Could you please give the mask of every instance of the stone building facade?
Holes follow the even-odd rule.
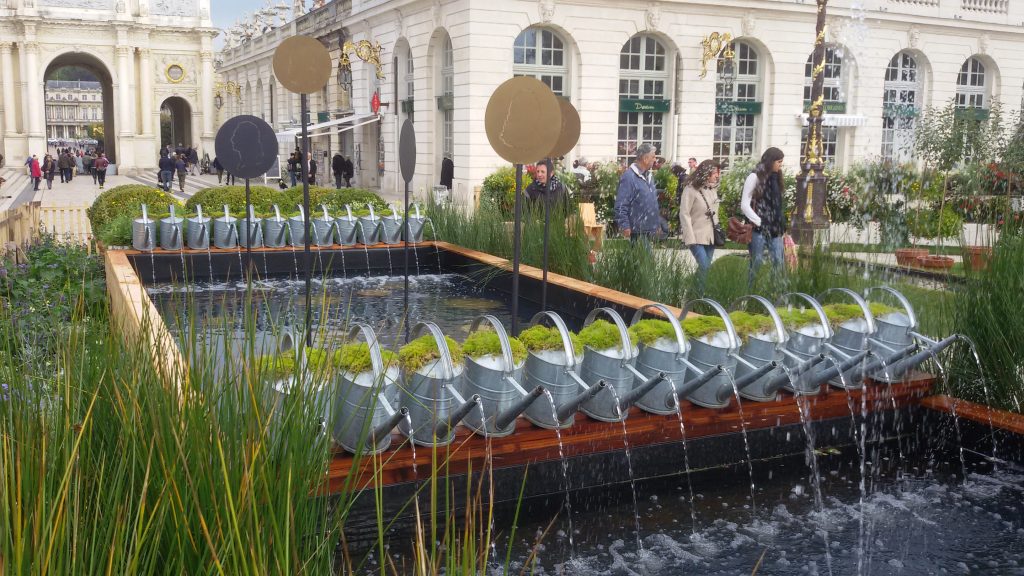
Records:
[[[192,143],[212,151],[215,131],[213,41],[218,32],[211,24],[208,0],[8,0],[0,4],[0,83],[2,87],[0,122],[0,148],[8,159],[20,158],[45,151],[47,134],[44,82],[48,74],[64,65],[84,66],[98,78],[101,85],[105,139],[104,148],[120,170],[129,171],[155,168],[159,143],[161,107],[167,107],[188,128]]]
[[[90,124],[103,124],[102,88],[100,82],[90,81],[71,81],[47,80],[45,84],[45,119],[48,141],[57,140],[73,140],[86,138]]]
[[[222,76],[241,85],[242,99],[221,112],[260,114],[279,127],[298,118],[297,99],[276,84],[269,63],[275,45],[290,34],[303,33],[320,37],[337,63],[339,41],[365,39],[382,44],[385,80],[376,80],[371,65],[353,59],[351,103],[356,114],[368,113],[371,93],[380,90],[382,123],[356,132],[348,143],[335,140],[332,146],[360,152],[363,185],[399,189],[396,134],[402,120],[413,118],[419,151],[415,190],[423,191],[439,181],[441,161],[447,154],[455,160],[455,197],[466,198],[485,176],[503,163],[486,141],[483,119],[488,98],[500,83],[516,74],[536,75],[578,108],[582,125],[580,142],[569,158],[624,161],[639,141],[653,141],[668,159],[757,156],[768,146],[782,147],[792,168],[799,163],[816,12],[815,2],[681,2],[518,0],[336,0],[279,28],[225,49]],[[841,167],[859,159],[883,157],[909,161],[916,117],[929,105],[940,106],[953,99],[963,106],[985,108],[1000,100],[1006,110],[1017,110],[1021,104],[1024,64],[1012,55],[1023,36],[1024,6],[1003,0],[833,0],[828,7],[825,152],[829,161]],[[336,70],[322,94],[311,98],[313,112],[339,112],[343,85]],[[733,57],[726,62],[718,46],[703,43],[714,33],[730,35]]]

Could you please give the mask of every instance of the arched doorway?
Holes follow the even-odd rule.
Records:
[[[49,63],[44,74],[45,132],[49,147],[58,148],[57,143],[63,141],[63,147],[80,148],[92,148],[106,153],[112,163],[117,163],[117,154],[112,77],[106,67],[97,57],[87,53],[69,52],[58,56]]]
[[[181,146],[189,147],[194,144],[192,137],[192,120],[191,108],[188,102],[182,97],[174,96],[166,99],[161,103],[160,111],[161,141],[162,148],[170,143],[172,149]]]

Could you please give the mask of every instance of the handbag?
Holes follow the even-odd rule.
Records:
[[[744,221],[739,218],[734,216],[729,218],[727,229],[727,235],[728,239],[741,244],[749,244],[752,237],[753,225]]]
[[[708,217],[712,224],[713,234],[713,245],[716,247],[723,247],[726,243],[726,234],[718,223],[714,220],[714,213],[711,211],[710,206],[701,190],[697,190],[706,206]]]

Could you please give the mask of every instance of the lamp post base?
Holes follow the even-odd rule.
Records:
[[[801,245],[812,245],[824,238],[827,243],[827,232],[830,227],[830,221],[825,212],[827,187],[827,181],[822,166],[810,166],[809,169],[797,177],[796,205],[791,224],[790,232],[795,242]]]

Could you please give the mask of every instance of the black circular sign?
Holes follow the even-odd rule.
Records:
[[[217,132],[215,143],[216,156],[226,171],[239,178],[254,178],[264,175],[273,165],[278,155],[278,143],[275,133],[269,124],[260,118],[249,115],[240,115],[228,119]]]
[[[400,134],[399,149],[399,159],[401,174],[404,180],[407,184],[411,183],[415,172],[416,158],[417,154],[415,137],[415,133],[412,121],[406,119],[403,124]]]

